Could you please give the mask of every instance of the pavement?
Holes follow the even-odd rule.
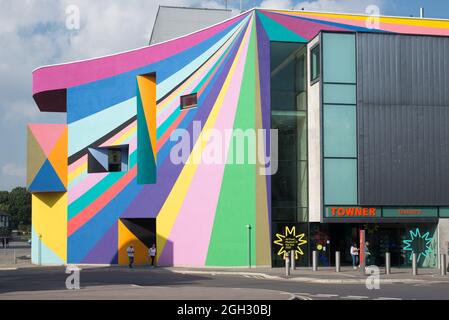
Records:
[[[311,268],[297,268],[291,271],[287,277],[284,268],[204,268],[200,269],[184,268],[166,268],[174,272],[184,274],[232,275],[238,275],[246,277],[261,278],[271,280],[284,280],[313,283],[332,284],[364,284],[370,276],[377,275],[369,272],[374,272],[375,268],[370,268],[364,276],[359,269],[355,270],[351,267],[342,267],[339,273],[335,272],[335,268],[323,267],[314,272]],[[413,284],[430,283],[445,283],[449,284],[449,275],[441,276],[438,269],[418,269],[418,276],[413,276],[411,268],[392,268],[389,275],[385,274],[385,269],[374,267],[378,269],[379,282],[384,284],[405,283]]]

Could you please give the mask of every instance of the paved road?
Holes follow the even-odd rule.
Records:
[[[175,273],[165,269],[137,268],[131,270],[119,267],[91,268],[81,270],[81,290],[69,291],[65,289],[65,282],[66,278],[65,269],[61,267],[52,268],[30,268],[14,270],[0,270],[0,299],[150,299],[211,299],[236,300],[243,299],[256,300],[289,299],[295,298],[300,299],[326,300],[330,299],[353,300],[384,299],[449,299],[449,284],[388,284],[381,285],[380,290],[368,290],[364,285],[326,284],[303,283],[284,280],[267,280],[258,276],[222,275],[190,275]]]

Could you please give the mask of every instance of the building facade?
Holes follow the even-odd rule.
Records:
[[[281,266],[283,248],[295,247],[299,265],[308,265],[312,250],[319,250],[321,264],[332,263],[333,252],[339,250],[347,260],[351,243],[357,241],[359,230],[365,230],[375,264],[382,264],[385,252],[390,250],[394,266],[409,265],[411,252],[417,252],[421,266],[436,267],[439,253],[447,253],[449,246],[449,148],[448,139],[449,103],[449,21],[439,20],[254,9],[225,21],[185,36],[132,51],[95,59],[39,68],[33,72],[33,96],[41,111],[67,113],[67,123],[56,125],[28,125],[28,184],[32,197],[33,222],[32,261],[38,264],[126,264],[126,247],[132,243],[136,249],[136,263],[146,263],[148,247],[156,243],[158,264],[168,266]],[[235,143],[234,137],[241,135],[244,144]],[[239,150],[243,145],[244,155],[240,159]]]

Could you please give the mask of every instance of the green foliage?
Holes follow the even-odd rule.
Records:
[[[21,187],[17,187],[10,192],[4,191],[0,191],[0,210],[10,214],[11,216],[10,229],[17,229],[21,224],[26,226],[31,225],[31,195],[25,188]]]

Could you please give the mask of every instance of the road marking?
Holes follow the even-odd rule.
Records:
[[[137,285],[135,284],[131,284],[132,287],[141,288],[143,288],[143,286]]]
[[[350,296],[342,297],[340,298],[343,299],[350,299],[354,300],[367,299],[370,297],[366,296],[354,296],[348,295]]]
[[[319,298],[328,298],[337,297],[340,295],[334,294],[314,294],[316,295],[311,295],[311,296]]]
[[[402,298],[398,298],[384,297],[380,297],[372,300],[402,300]]]

